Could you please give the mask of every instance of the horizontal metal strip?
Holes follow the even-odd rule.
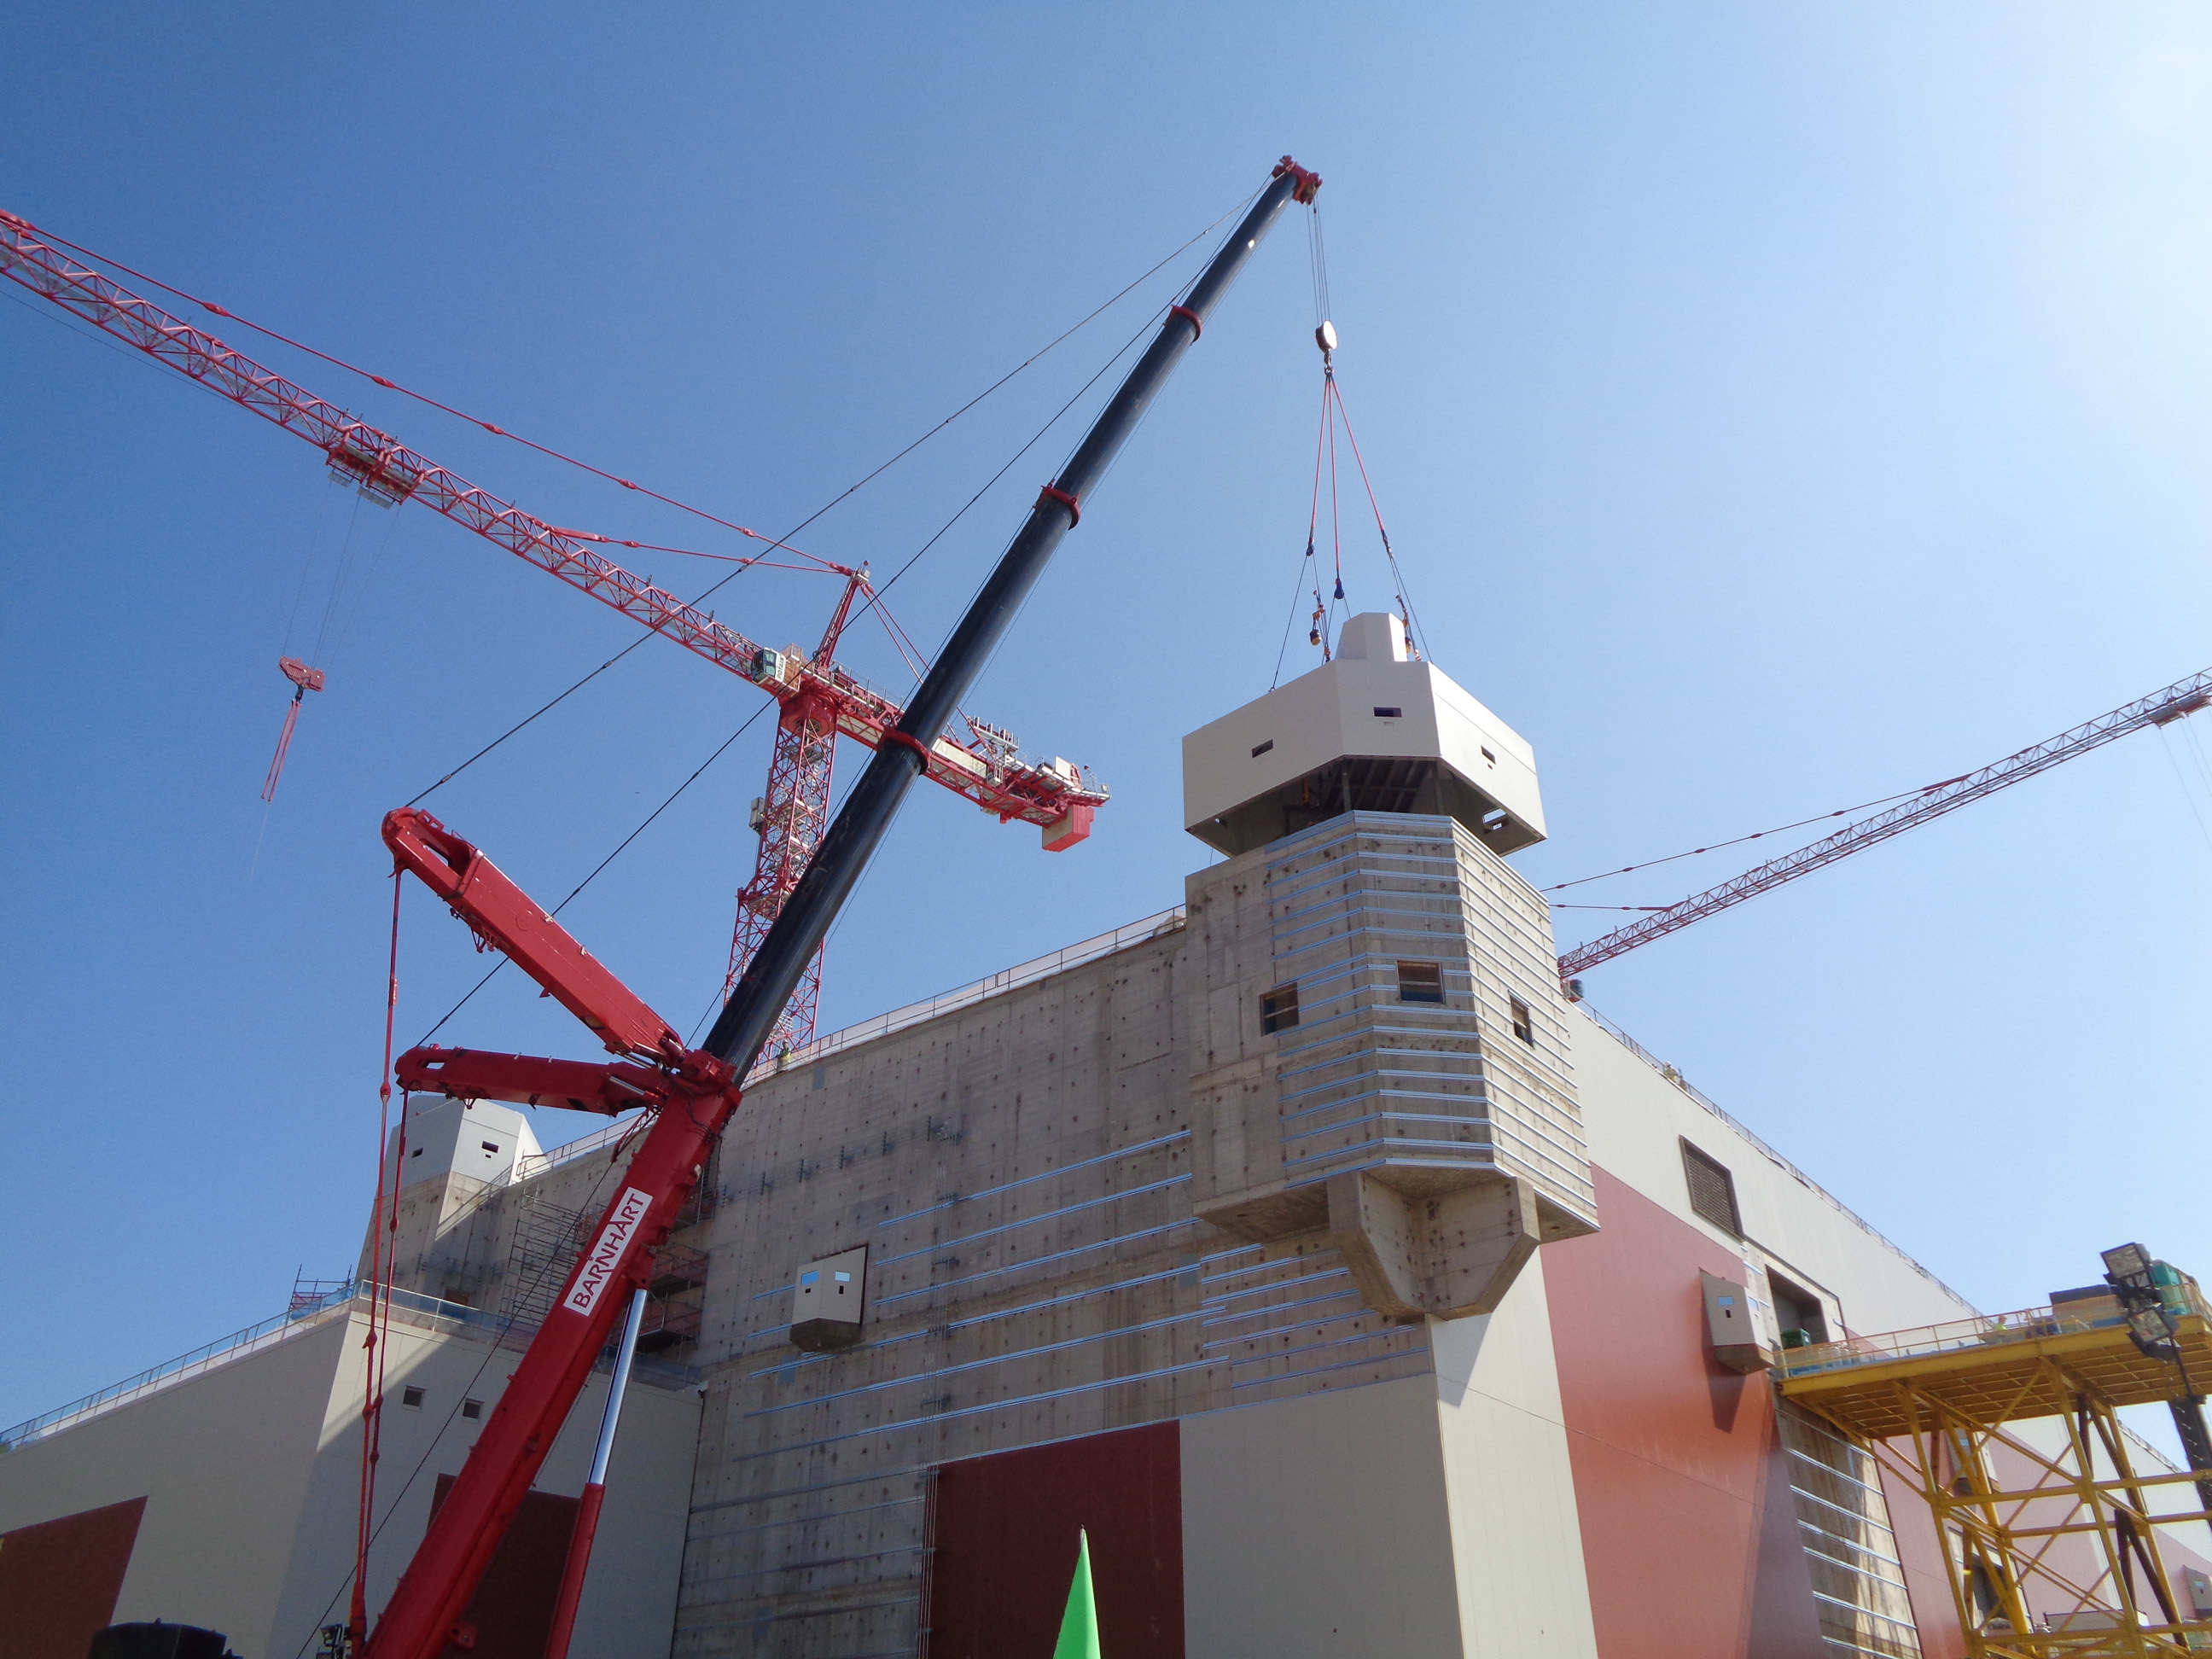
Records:
[[[1060,1352],[1097,1343],[1188,1323],[1200,1318],[1198,1311],[1193,1310],[1131,1326],[1120,1327],[1051,1343],[863,1384],[830,1393],[749,1411],[741,1414],[746,1419],[780,1414],[896,1388],[924,1383],[1042,1354]]]
[[[698,1632],[751,1626],[762,1622],[782,1622],[863,1613],[887,1607],[916,1604],[921,1600],[918,1595],[872,1602],[834,1607],[775,1614],[764,1613],[743,1618],[694,1624],[679,1623],[675,1632],[678,1638]]]
[[[1480,1094],[1486,1079],[1480,1067],[1482,1057],[1471,1054],[1463,1057],[1477,1068],[1465,1072],[1425,1071],[1401,1067],[1364,1066],[1350,1074],[1279,1094],[1282,1104],[1333,1090],[1355,1090],[1337,1101],[1325,1103],[1283,1114],[1284,1121],[1356,1099],[1376,1090],[1358,1087],[1382,1079],[1404,1079],[1465,1083],[1476,1086],[1473,1092]]]
[[[728,1573],[695,1575],[689,1583],[711,1584],[781,1572],[808,1571],[823,1567],[848,1565],[901,1555],[933,1553],[927,1546],[913,1545],[860,1554],[786,1564]]]
[[[879,1351],[894,1346],[1085,1300],[1091,1297],[1182,1277],[1194,1271],[1192,1266],[1182,1265],[1161,1271],[951,1322],[942,1326],[920,1327],[892,1335],[871,1339],[871,1351]],[[746,1375],[746,1380],[769,1376],[779,1372],[787,1375],[833,1363],[846,1356],[840,1354],[805,1354],[760,1367]],[[775,1328],[787,1331],[788,1325]]]
[[[958,1244],[969,1243],[1121,1200],[1138,1197],[1190,1182],[1194,1177],[1188,1172],[1125,1191],[1109,1194],[971,1233],[955,1234],[923,1247],[881,1258],[877,1266],[885,1267]]]
[[[1186,1218],[1171,1223],[1010,1264],[976,1273],[874,1298],[878,1309],[893,1302],[945,1291],[986,1279],[1048,1264],[1126,1243],[1154,1237],[1197,1224],[1194,1218]]]
[[[1244,1291],[1224,1292],[1202,1298],[1201,1308],[1222,1309],[1231,1300],[1273,1292],[1338,1277],[1348,1277],[1348,1269],[1340,1266],[1331,1267],[1323,1266]],[[1284,1261],[1270,1265],[1310,1267],[1314,1258],[1287,1258]]]
[[[1358,1291],[1352,1287],[1347,1286],[1324,1295],[1303,1298],[1293,1302],[1273,1304],[1240,1313],[1226,1314],[1205,1319],[1201,1322],[1202,1329],[1243,1320],[1261,1318],[1270,1315],[1358,1296]],[[1205,1346],[1218,1346],[1208,1342]],[[1294,1321],[1294,1324],[1308,1322]]]
[[[917,1464],[905,1468],[878,1472],[755,1494],[749,1494],[691,1505],[690,1514],[696,1515],[728,1508],[780,1500],[786,1498],[805,1496],[847,1486],[890,1481],[908,1474],[918,1480],[926,1476],[928,1466]]]
[[[1864,1606],[1826,1595],[1816,1589],[1812,1592],[1815,1599],[1846,1610],[1859,1616],[1873,1619],[1911,1632],[1917,1641],[1917,1626],[1911,1620],[1899,1619]]]
[[[1189,1131],[1183,1130],[974,1193],[958,1194],[922,1209],[890,1218],[877,1224],[879,1229],[937,1211],[991,1196],[1121,1158],[1155,1150],[1189,1138]]]
[[[696,1540],[715,1540],[740,1537],[772,1530],[841,1521],[847,1517],[889,1508],[904,1507],[926,1502],[925,1494],[920,1494],[811,1516],[793,1517],[785,1520],[720,1530],[693,1529],[690,1537]]]
[[[1428,1354],[1431,1351],[1425,1346],[1392,1352],[1382,1355],[1346,1361],[1326,1366],[1314,1367],[1279,1376],[1255,1378],[1232,1383],[1232,1389],[1246,1389],[1279,1384],[1343,1370],[1385,1364],[1393,1360]]]

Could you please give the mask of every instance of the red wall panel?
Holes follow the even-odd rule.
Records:
[[[0,1534],[0,1659],[84,1659],[94,1635],[111,1623],[146,1500],[143,1497]],[[175,1610],[176,1620],[189,1618],[188,1610]]]
[[[1170,1421],[945,1464],[936,1468],[928,1574],[929,1659],[1041,1659],[1053,1651],[1078,1554],[1079,1529],[1088,1530],[1103,1651],[1115,1659],[1182,1659],[1184,1654],[1179,1428]]]
[[[1740,1281],[1744,1267],[1732,1252],[1601,1170],[1595,1171],[1601,1232],[1544,1246],[1545,1275],[1598,1646],[1602,1659],[1821,1659],[1824,1652],[1765,1377],[1737,1376],[1713,1364],[1706,1346],[1699,1271]]]
[[[462,1620],[477,1627],[477,1641],[471,1650],[448,1645],[442,1659],[543,1659],[579,1499],[533,1491],[526,1494],[512,1525],[494,1556]],[[432,1516],[441,1506],[455,1480],[451,1474],[439,1474],[433,1496]]]

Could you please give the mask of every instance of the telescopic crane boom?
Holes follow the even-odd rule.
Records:
[[[656,1109],[615,1197],[509,1382],[366,1644],[366,1659],[438,1659],[631,1293],[641,1283],[738,1101],[743,1081],[912,782],[928,773],[944,728],[1061,539],[1079,520],[1083,494],[1103,475],[1160,386],[1200,332],[1206,316],[1291,200],[1311,201],[1322,180],[1285,157],[1237,228],[1166,320],[1058,477],[1044,487],[1024,525],[845,803],[811,862],[739,979],[705,1046],[694,1051],[476,849],[422,812],[404,808],[387,816],[383,834],[400,866],[424,880],[486,944],[501,950],[593,1030],[617,1060],[596,1064],[423,1048],[400,1057],[394,1072],[405,1089],[617,1111],[627,1102]]]
[[[1972,772],[1933,787],[1902,805],[1846,826],[1842,830],[1577,947],[1559,958],[1559,975],[1563,982],[1642,945],[2142,728],[2168,725],[2212,703],[2212,670],[2206,670]]]

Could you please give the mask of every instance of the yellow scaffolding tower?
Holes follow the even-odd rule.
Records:
[[[2197,1606],[2166,1570],[2159,1529],[2190,1521],[2212,1524],[2212,1479],[2148,1466],[2114,1413],[2120,1406],[2170,1401],[2185,1392],[2177,1364],[2139,1352],[2116,1305],[2062,1305],[1784,1351],[1778,1377],[1783,1396],[1827,1419],[1929,1503],[1946,1556],[1952,1593],[1972,1659],[2163,1659],[2212,1649],[2212,1607]],[[2212,1376],[2212,1313],[2192,1283],[2166,1292],[2185,1374],[2199,1386]],[[2212,1533],[2196,1546],[2212,1552]]]

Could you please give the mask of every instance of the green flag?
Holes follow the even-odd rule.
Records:
[[[1079,1557],[1071,1584],[1067,1603],[1052,1659],[1102,1659],[1086,1534],[1079,1531]]]

